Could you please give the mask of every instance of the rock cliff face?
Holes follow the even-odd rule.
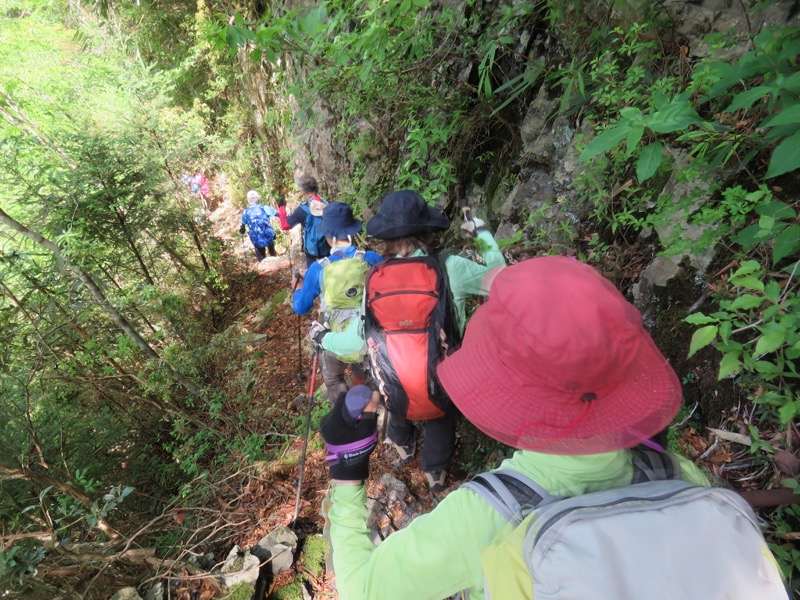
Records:
[[[471,205],[478,214],[486,216],[500,238],[511,238],[509,257],[515,261],[542,252],[578,254],[593,231],[590,206],[576,195],[574,182],[584,166],[577,160],[579,149],[592,135],[593,123],[583,117],[583,110],[563,112],[564,79],[541,77],[522,94],[522,107],[489,114],[475,96],[480,54],[453,48],[446,63],[436,68],[449,76],[430,79],[442,96],[463,94],[472,98],[476,128],[486,128],[491,142],[477,143],[455,167],[457,184],[450,197],[429,198],[455,215],[457,202]],[[273,75],[248,67],[246,85],[255,108],[253,128],[265,142],[265,164],[279,165],[278,155],[292,155],[291,173],[266,173],[274,182],[308,173],[316,175],[324,195],[349,199],[343,182],[352,178],[356,163],[352,145],[340,134],[344,117],[340,105],[318,96],[312,109],[300,116],[294,99],[280,108],[295,117],[286,129],[264,122],[265,106],[280,102],[263,87],[275,85]],[[657,17],[669,22],[670,43],[677,45],[688,73],[691,64],[717,51],[708,40],[711,33],[740,40],[725,50],[722,58],[733,61],[752,48],[750,38],[769,24],[800,24],[793,2],[740,2],[729,0],[703,0],[692,2],[672,0],[659,4]],[[658,256],[665,246],[701,239],[703,229],[686,226],[686,215],[707,201],[702,184],[681,182],[672,177],[662,182],[661,194],[675,198],[674,212],[665,214],[657,231],[645,230],[636,243],[649,245],[653,263],[638,268],[630,291],[643,312],[649,308],[654,293],[689,264],[701,277],[716,256],[712,246],[667,256]],[[552,29],[544,17],[527,21],[524,29],[503,31],[513,39],[516,54],[497,63],[495,70],[495,90],[537,63],[547,73],[567,67],[570,58],[560,37],[577,34],[579,21],[592,17],[623,26],[654,15],[652,2],[615,2],[613,11],[601,0],[565,4],[566,21],[575,20],[575,27]],[[390,113],[388,107],[376,106],[370,115],[348,124],[360,140],[361,180],[370,184],[366,189],[386,189],[402,170],[407,153],[407,130],[396,125],[404,116]],[[462,2],[437,3],[469,17],[470,32],[479,32],[521,4],[512,0],[498,3],[483,1],[468,7]],[[315,76],[313,68],[299,63],[285,65],[287,76],[300,84]],[[358,198],[366,215],[380,200],[379,192],[374,197]],[[688,160],[680,148],[665,148],[676,164]],[[477,154],[483,152],[491,157],[476,167]],[[738,175],[734,167],[726,176]],[[611,199],[617,190],[607,190]],[[280,148],[275,139],[285,140]]]

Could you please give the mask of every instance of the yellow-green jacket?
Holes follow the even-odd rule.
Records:
[[[376,548],[370,540],[366,524],[367,515],[365,486],[331,486],[327,503],[337,591],[341,600],[440,600],[467,589],[471,600],[483,600],[484,595],[480,553],[507,523],[497,512],[470,490],[458,489],[452,492],[430,513],[417,517],[404,529],[393,534]],[[518,451],[499,468],[516,470],[537,482],[550,494],[556,496],[573,496],[630,484],[633,472],[630,451],[621,451],[585,456],[564,456]],[[683,480],[707,486],[708,480],[693,463],[679,457]]]

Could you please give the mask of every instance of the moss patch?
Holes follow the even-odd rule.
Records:
[[[230,589],[223,598],[225,600],[251,600],[255,591],[254,586],[248,583],[240,582]]]
[[[303,561],[304,565],[315,577],[319,577],[324,572],[326,557],[329,551],[329,547],[326,539],[320,535],[313,535],[307,537],[304,544],[303,553]]]
[[[270,594],[269,600],[303,600],[303,585],[301,579],[294,579],[293,581]]]

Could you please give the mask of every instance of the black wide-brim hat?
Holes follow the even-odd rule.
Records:
[[[318,233],[326,237],[342,239],[355,234],[361,231],[363,224],[361,220],[355,219],[351,207],[345,203],[335,202],[331,202],[323,209],[322,220],[317,227]]]
[[[448,229],[450,224],[448,219],[439,209],[428,205],[422,197],[416,192],[408,190],[402,190],[390,193],[383,199],[379,211],[367,223],[367,235],[381,239],[393,239],[419,233],[444,231]]]

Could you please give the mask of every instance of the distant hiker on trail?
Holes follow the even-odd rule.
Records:
[[[310,176],[303,176],[299,181],[299,187],[306,196],[306,200],[287,217],[286,212],[286,201],[282,196],[278,203],[278,213],[282,230],[287,231],[296,226],[301,224],[303,250],[306,257],[306,263],[308,267],[318,259],[330,255],[330,246],[323,235],[317,230],[322,220],[322,213],[328,202],[318,195],[318,185],[316,179]]]
[[[442,599],[463,591],[473,600],[562,599],[566,600],[713,599],[787,599],[778,570],[751,510],[734,491],[708,487],[707,479],[691,461],[664,451],[643,450],[640,444],[657,447],[650,439],[669,425],[682,404],[680,381],[645,330],[638,312],[614,286],[589,266],[567,257],[539,257],[511,266],[496,275],[488,301],[477,309],[467,328],[462,347],[439,364],[437,375],[458,409],[482,432],[518,450],[496,470],[483,474],[450,493],[430,513],[419,516],[375,547],[369,534],[365,484],[376,426],[369,414],[357,419],[365,394],[338,402],[321,427],[332,481],[325,500],[338,594],[347,600]]]
[[[406,190],[392,192],[385,197],[378,212],[367,224],[367,235],[386,241],[386,262],[368,273],[366,281],[366,328],[372,373],[386,402],[390,416],[386,441],[394,446],[401,461],[407,462],[413,459],[418,430],[413,422],[424,422],[424,443],[422,453],[422,468],[431,491],[441,491],[445,486],[446,469],[454,450],[456,411],[434,376],[435,365],[458,346],[465,326],[467,297],[475,295],[487,296],[492,274],[505,266],[505,260],[494,239],[481,219],[465,221],[460,228],[478,239],[486,266],[457,255],[429,256],[439,232],[449,229],[449,221],[441,211],[428,205],[418,193]]]
[[[201,173],[197,172],[191,179],[190,184],[190,190],[192,195],[201,197],[205,202],[205,198],[211,194],[210,183],[206,177]]]
[[[318,231],[327,241],[331,249],[331,256],[321,258],[310,265],[304,277],[293,273],[292,286],[295,290],[292,301],[294,311],[300,315],[306,314],[312,309],[315,299],[321,295],[323,300],[320,309],[323,316],[322,323],[315,321],[311,327],[310,336],[320,349],[319,361],[329,400],[333,403],[348,388],[344,375],[347,364],[351,364],[353,385],[363,383],[366,379],[366,349],[361,312],[365,273],[369,267],[382,261],[382,257],[374,252],[357,250],[352,237],[362,229],[362,221],[354,218],[351,207],[345,203],[332,202],[325,207]]]
[[[244,234],[246,230],[254,247],[257,258],[260,263],[266,256],[266,250],[273,257],[278,256],[274,244],[275,232],[269,221],[278,213],[270,206],[260,205],[261,195],[254,190],[249,190],[246,196],[250,206],[243,213],[239,233]]]

